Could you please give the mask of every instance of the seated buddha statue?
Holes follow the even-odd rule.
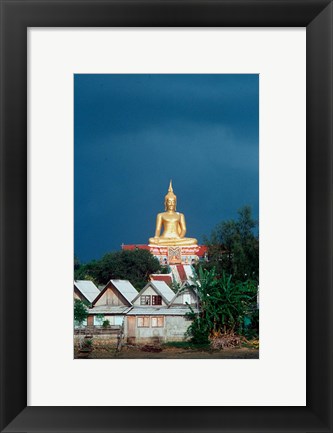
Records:
[[[172,181],[170,181],[169,189],[164,201],[165,207],[165,212],[160,213],[157,215],[156,224],[155,236],[149,239],[149,245],[176,246],[182,246],[197,245],[197,240],[194,238],[185,238],[186,230],[186,226],[184,214],[176,212],[176,196],[173,192]],[[163,229],[162,235],[161,233],[162,227]]]

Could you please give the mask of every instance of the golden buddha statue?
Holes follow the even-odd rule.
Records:
[[[172,181],[170,181],[168,192],[165,198],[165,212],[160,213],[157,215],[156,224],[155,236],[149,239],[149,244],[153,245],[170,246],[182,246],[197,245],[197,240],[193,238],[185,238],[186,230],[185,216],[182,213],[176,212],[176,196],[173,192]],[[163,227],[163,233],[161,234],[162,225]]]

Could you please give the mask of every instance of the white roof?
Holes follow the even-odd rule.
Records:
[[[111,282],[118,290],[129,303],[131,303],[134,298],[138,295],[138,292],[131,283],[127,280],[124,280],[114,279],[109,281],[111,281]]]
[[[195,276],[195,274],[194,274],[192,265],[185,265],[183,266],[187,277],[187,280],[190,280],[191,282],[194,280],[192,280]]]
[[[100,294],[100,291],[95,285],[92,281],[86,280],[76,280],[78,281],[74,281],[74,285],[89,302],[92,303],[95,298]]]
[[[171,306],[173,306],[174,302],[177,306],[178,305],[176,302],[177,298],[183,294],[186,294],[191,291],[196,298],[198,297],[198,295],[196,289],[192,286],[188,286],[188,285],[180,288],[175,295],[171,303]],[[186,305],[185,303],[184,305]]]
[[[131,316],[133,315],[137,316],[144,315],[150,315],[154,316],[158,315],[179,316],[184,316],[191,311],[190,309],[185,307],[184,308],[180,308],[174,307],[176,308],[159,307],[161,308],[155,307],[133,307],[128,313],[127,311],[127,316]],[[193,309],[194,314],[195,313],[199,312],[198,311],[197,309]]]
[[[125,314],[133,307],[119,306],[101,305],[103,306],[96,306],[92,308],[91,308],[87,311],[91,314]]]
[[[163,281],[159,281],[153,280],[148,284],[154,286],[167,301],[170,302],[174,298],[175,294],[167,284]]]

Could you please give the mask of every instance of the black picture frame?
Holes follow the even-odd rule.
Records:
[[[332,426],[332,168],[332,1],[324,0],[220,0],[210,1],[200,0],[122,1],[102,0],[1,0],[1,247],[0,277],[1,281],[0,303],[1,313],[1,432],[194,432],[332,432]],[[140,407],[27,407],[27,199],[27,27],[110,27],[120,27],[306,27],[307,39],[306,55],[307,93],[307,152],[307,276],[307,406],[303,407],[145,407],[143,401]],[[186,383],[179,390],[175,383],[175,392],[186,392]]]

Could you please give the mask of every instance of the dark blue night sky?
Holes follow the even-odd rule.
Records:
[[[118,74],[114,75],[76,74],[74,80],[74,210],[75,253],[82,263],[98,258],[110,251],[120,250],[122,244],[148,244],[148,238],[154,235],[156,214],[164,210],[163,202],[171,178],[177,199],[177,210],[185,214],[187,226],[187,236],[197,238],[201,244],[203,235],[209,235],[214,226],[221,221],[237,217],[237,210],[245,204],[252,205],[254,217],[258,219],[259,195],[259,76],[254,74],[182,75]]]

